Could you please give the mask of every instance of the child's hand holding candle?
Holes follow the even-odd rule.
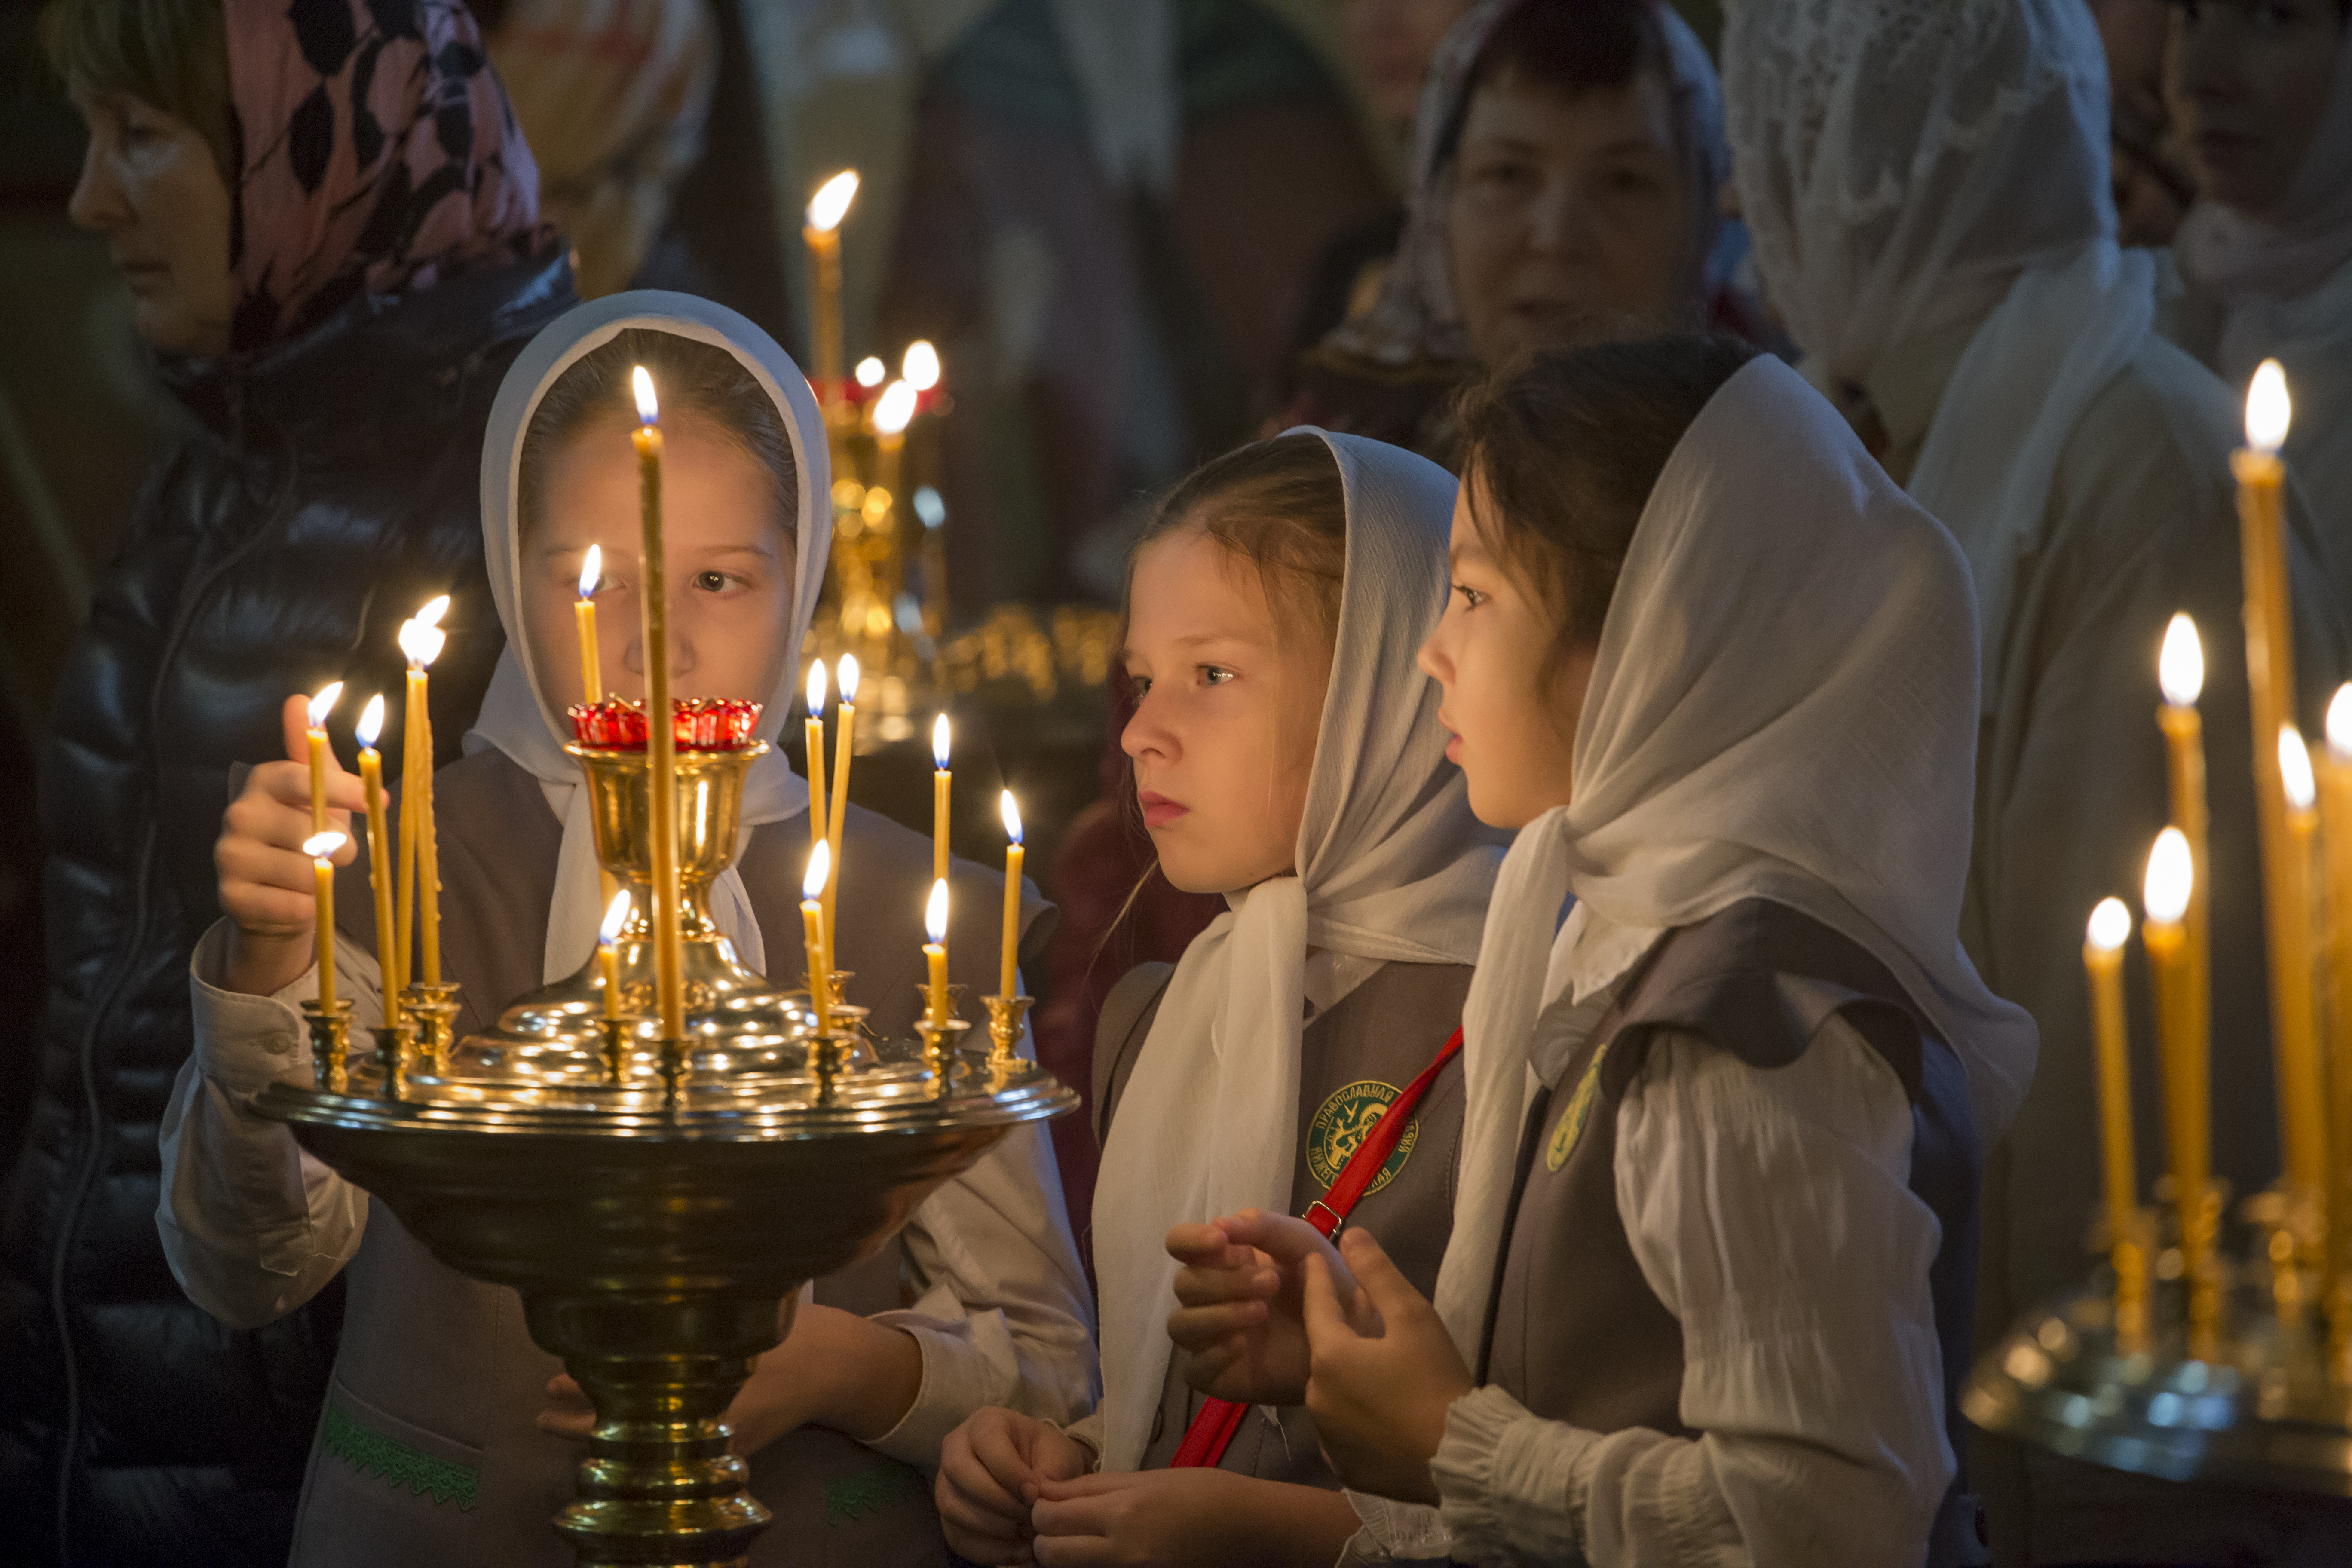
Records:
[[[296,696],[287,699],[281,713],[286,760],[260,763],[252,770],[242,792],[226,812],[215,854],[221,907],[231,926],[224,975],[226,988],[247,994],[272,994],[297,980],[312,962],[317,890],[315,867],[302,847],[313,836],[308,699]],[[325,755],[324,791],[329,828],[348,834],[351,813],[366,808],[360,778],[341,770],[330,752]],[[330,853],[336,864],[348,861],[356,851],[347,838]]]

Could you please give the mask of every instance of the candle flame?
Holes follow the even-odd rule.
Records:
[[[821,839],[813,845],[803,883],[803,900],[814,901],[822,897],[830,874],[830,854],[828,843]]]
[[[602,580],[602,562],[601,544],[592,544],[586,552],[578,582],[578,595],[583,599],[593,598]]]
[[[2200,695],[2204,673],[2201,645],[2192,620],[2184,613],[2176,613],[2169,622],[2159,654],[2159,684],[2166,701],[2176,707],[2194,706]]]
[[[302,846],[302,853],[319,860],[327,860],[343,846],[347,837],[343,832],[329,830],[306,838]]]
[[[600,945],[608,947],[616,942],[627,924],[631,910],[632,900],[629,892],[624,889],[615,893],[609,904],[600,926],[599,938]]]
[[[2307,748],[2294,725],[2282,726],[2278,744],[2278,754],[2284,789],[2290,806],[2296,811],[2308,811],[2315,802],[2315,780]]]
[[[854,374],[858,384],[864,387],[870,388],[879,385],[887,376],[887,369],[883,362],[877,356],[867,356],[857,363]]]
[[[450,595],[445,594],[436,596],[419,608],[413,618],[418,624],[427,628],[436,628],[451,605]]]
[[[2263,452],[2274,453],[2283,446],[2289,430],[2293,405],[2281,364],[2275,358],[2263,360],[2252,377],[2246,400],[2244,426],[2248,446]]]
[[[1008,840],[1013,845],[1017,846],[1023,844],[1023,830],[1021,816],[1013,794],[1008,789],[1001,792],[1000,803],[1001,812]]]
[[[842,703],[855,703],[860,679],[859,663],[854,655],[845,654],[837,660],[835,683]]]
[[[2087,941],[2089,945],[2101,952],[2112,952],[2121,947],[2130,935],[2132,921],[2126,907],[2120,899],[2110,897],[2102,900],[2094,910],[2088,921]]]
[[[446,634],[420,616],[403,624],[398,636],[399,646],[413,668],[423,668],[430,666],[446,645]]]
[[[373,748],[381,733],[386,711],[385,699],[380,692],[370,699],[354,728],[354,734],[360,745],[364,748]]]
[[[2330,703],[2326,719],[2326,734],[2331,751],[2339,763],[2352,763],[2352,682],[2340,687]]]
[[[2152,848],[2146,875],[2143,902],[2147,920],[2152,923],[2175,923],[2181,920],[2188,908],[2194,883],[2193,860],[2187,839],[2178,827],[2168,827],[2159,834]]]
[[[337,680],[323,688],[309,700],[309,720],[311,729],[321,728],[338,701],[344,686],[344,681]]]
[[[810,666],[805,684],[805,697],[808,717],[820,719],[825,702],[827,685],[825,668],[821,660],[814,660]]]
[[[855,170],[848,170],[836,174],[824,183],[814,195],[806,209],[807,227],[821,233],[830,233],[841,224],[858,189],[859,178]]]
[[[929,391],[937,385],[941,376],[941,363],[936,349],[928,340],[918,340],[908,345],[903,357],[901,373],[904,379],[919,392]]]
[[[944,944],[948,927],[949,885],[945,879],[934,880],[927,904],[925,920],[928,941],[932,946]]]
[[[873,417],[875,426],[879,435],[894,437],[903,434],[914,413],[918,395],[916,388],[906,380],[893,381],[876,402]]]
[[[936,719],[932,732],[932,748],[936,768],[945,770],[950,766],[951,731],[950,718],[944,710]]]
[[[650,427],[658,425],[658,406],[652,378],[644,366],[640,365],[633,368],[632,382],[635,404],[641,426]]]

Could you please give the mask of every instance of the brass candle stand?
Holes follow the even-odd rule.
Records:
[[[2188,1249],[2175,1245],[2157,1255],[2152,1279],[2133,1280],[2130,1252],[2082,1290],[2032,1311],[1974,1368],[1963,1393],[1963,1412],[1972,1423],[1994,1434],[2071,1458],[2165,1479],[2352,1499],[2352,1359],[2339,1353],[2347,1316],[2322,1313],[2318,1276],[2308,1268],[2310,1210],[2277,1189],[2253,1197],[2240,1209],[2256,1237],[2244,1260],[2232,1259],[2216,1244],[2221,1204],[2218,1187],[2195,1213],[2206,1230],[2202,1268],[2191,1268]]]
[[[373,1057],[351,1056],[346,1006],[313,1022],[322,1062],[318,1088],[272,1084],[256,1101],[317,1157],[378,1198],[447,1267],[520,1292],[529,1332],[578,1380],[598,1412],[572,1500],[552,1522],[583,1563],[737,1564],[768,1518],[729,1448],[724,1414],[757,1355],[777,1342],[800,1286],[874,1254],[932,1190],[971,1164],[1013,1127],[1074,1110],[1076,1093],[1011,1051],[1027,1000],[1014,997],[1002,1010],[1004,1045],[986,1063],[952,1048],[953,1028],[903,1049],[871,1040],[856,1007],[821,1034],[806,993],[780,991],[745,966],[709,915],[706,892],[736,852],[749,749],[677,752],[681,951],[687,1005],[682,1038],[665,1040],[653,1013],[651,934],[643,916],[653,870],[646,753],[574,749],[588,778],[599,858],[635,895],[635,916],[615,943],[622,1016],[607,1020],[600,963],[506,1006],[490,1030],[449,1043],[457,987],[409,987],[411,1029],[379,1029]]]
[[[989,995],[982,999],[989,1016],[990,1051],[987,1061],[992,1070],[1007,1073],[1023,1065],[1016,1049],[1027,1013],[1034,1005],[1034,999],[1024,995],[1013,996]]]
[[[353,1005],[351,1000],[339,998],[328,1010],[315,997],[300,1004],[312,1041],[315,1085],[320,1089],[339,1093],[343,1092],[348,1083],[349,1037]]]

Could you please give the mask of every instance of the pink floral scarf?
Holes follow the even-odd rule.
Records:
[[[231,336],[233,351],[252,351],[303,331],[360,295],[394,296],[472,267],[529,257],[552,246],[552,233],[538,220],[538,172],[469,13],[460,0],[224,0],[239,165],[229,257],[237,299]]]

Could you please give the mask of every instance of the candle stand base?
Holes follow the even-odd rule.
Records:
[[[1022,1064],[1015,1051],[1027,1013],[1034,1005],[1034,999],[1027,996],[986,995],[981,998],[988,1012],[991,1046],[988,1060],[992,1069],[1009,1070]]]
[[[315,999],[304,1001],[301,1007],[312,1039],[315,1087],[331,1092],[342,1092],[348,1083],[349,1038],[353,1004],[348,999],[337,999],[328,1010]]]
[[[2281,1313],[2269,1282],[2242,1279],[2224,1293],[2213,1355],[2189,1355],[2191,1294],[2178,1279],[2153,1286],[2153,1323],[2146,1350],[2128,1354],[2118,1342],[2113,1292],[2095,1287],[2031,1313],[1974,1368],[1962,1397],[1968,1419],[1991,1434],[2074,1458],[2164,1479],[2352,1499],[2352,1389],[2326,1375],[2326,1326],[2314,1311]]]

